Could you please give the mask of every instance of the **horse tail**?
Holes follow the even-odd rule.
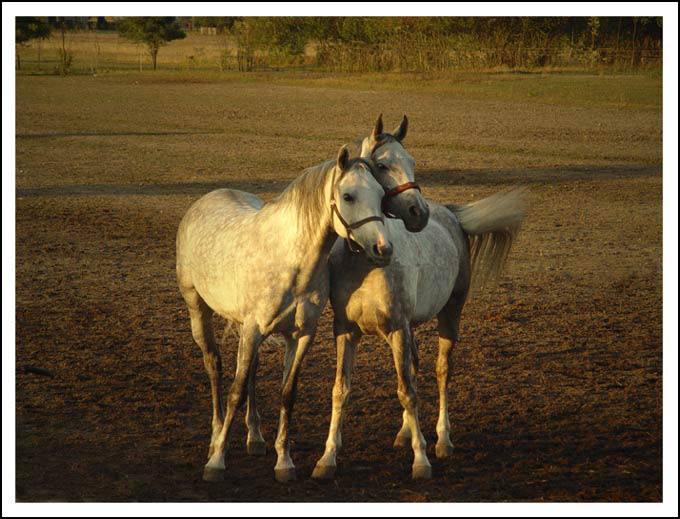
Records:
[[[506,265],[510,249],[520,229],[525,216],[528,187],[521,186],[500,192],[480,200],[460,206],[449,204],[445,206],[455,214],[465,234],[468,238],[470,247],[470,259],[473,284],[480,287],[490,281],[496,281]]]

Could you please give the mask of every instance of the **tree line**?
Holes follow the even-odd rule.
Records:
[[[640,17],[299,17],[213,18],[193,18],[194,25],[215,27],[234,36],[242,53],[252,53],[258,50],[276,49],[290,56],[301,56],[309,44],[315,45],[317,65],[363,69],[448,69],[476,59],[479,66],[538,67],[553,65],[561,52],[582,52],[590,59],[624,62],[632,66],[640,65],[645,51],[662,49],[662,17]]]
[[[209,27],[222,38],[232,43],[239,70],[252,70],[259,66],[309,64],[333,70],[444,70],[467,66],[520,68],[559,65],[566,55],[585,64],[616,64],[634,67],[644,64],[651,57],[659,61],[662,53],[662,17],[367,17],[341,16],[335,17],[264,16],[260,17],[126,17],[115,20],[116,29],[122,36],[147,46],[155,68],[159,48],[175,39],[184,37],[187,31]],[[34,37],[44,38],[46,30],[66,30],[64,18],[21,18],[17,20],[17,44]],[[225,57],[231,52],[225,44]]]

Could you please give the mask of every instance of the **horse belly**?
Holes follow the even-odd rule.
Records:
[[[416,323],[421,323],[430,320],[440,312],[449,299],[453,290],[457,273],[457,268],[450,268],[446,269],[436,269],[421,272],[421,278],[418,283],[416,303],[414,304],[415,310],[412,321]]]
[[[269,275],[266,261],[257,261],[258,251],[244,245],[235,233],[224,232],[224,243],[216,244],[213,250],[206,250],[198,246],[194,250],[195,254],[191,266],[191,273],[193,285],[209,307],[220,316],[242,323],[246,317],[253,314],[263,299],[269,301],[280,295],[271,293],[280,285],[280,272],[278,276]],[[241,268],[249,262],[254,265],[253,268]],[[229,240],[230,234],[233,239]]]
[[[238,322],[242,323],[248,310],[244,300],[245,292],[242,285],[235,276],[224,275],[224,271],[205,271],[194,273],[194,282],[196,289],[208,306],[216,313],[225,318],[234,320]]]
[[[453,290],[459,269],[460,254],[449,234],[433,222],[426,234],[409,236],[410,254],[404,268],[410,281],[409,286],[412,299],[412,322],[418,323],[428,321],[438,314],[449,299]]]

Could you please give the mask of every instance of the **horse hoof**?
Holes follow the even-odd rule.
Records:
[[[336,466],[324,465],[317,464],[314,469],[312,474],[312,478],[319,479],[331,479],[334,477],[336,470]]]
[[[432,476],[432,469],[430,465],[414,465],[412,471],[412,479],[430,479]]]
[[[266,447],[264,442],[258,442],[254,441],[252,442],[247,442],[247,454],[254,456],[262,456],[266,454]]]
[[[203,480],[209,482],[215,482],[224,481],[225,477],[226,470],[222,469],[217,469],[209,467],[205,467],[203,474]]]
[[[275,469],[275,477],[278,482],[284,483],[295,480],[296,478],[295,468],[287,468],[283,469]]]
[[[452,445],[442,444],[437,444],[436,447],[436,457],[440,459],[445,458],[453,454],[453,447]]]
[[[394,448],[402,448],[409,447],[411,443],[411,439],[405,436],[400,436],[398,435],[395,439],[393,445]]]

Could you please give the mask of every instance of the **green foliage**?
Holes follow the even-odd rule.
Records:
[[[119,34],[127,39],[146,45],[152,58],[154,71],[156,68],[157,53],[160,47],[168,43],[173,40],[186,38],[186,34],[179,25],[175,17],[127,17],[118,22],[117,27]]]
[[[21,44],[33,39],[39,38],[42,39],[48,38],[50,34],[50,27],[45,19],[37,17],[16,17],[15,32],[15,40],[17,44]]]
[[[440,70],[465,67],[474,68],[502,67],[517,68],[550,66],[566,62],[590,67],[603,65],[635,66],[643,64],[640,47],[641,41],[649,60],[659,59],[662,45],[662,30],[659,18],[606,17],[336,17],[314,19],[309,34],[319,42],[319,61],[326,66],[342,70]]]
[[[15,41],[17,45],[22,45],[33,39],[47,39],[50,35],[51,29],[46,19],[37,17],[17,17],[15,23]],[[17,46],[16,53],[16,65],[18,70],[21,70],[21,58],[19,54],[19,49]]]
[[[160,46],[166,44],[170,41],[177,39],[181,39],[186,37],[186,33],[182,30],[174,17],[127,17],[120,20],[117,25],[118,31],[122,36],[128,39],[146,44]]]
[[[319,17],[216,17],[194,18],[195,24],[218,27],[232,35],[236,44],[239,70],[254,71],[258,64],[273,66],[309,62],[306,49],[314,49],[316,64],[334,70],[357,71],[418,70],[422,71],[445,70],[452,68],[482,68],[495,67],[524,68],[552,66],[566,61],[590,67],[616,63],[636,66],[642,63],[640,41],[652,50],[661,48],[661,23],[659,18],[603,17],[375,17],[350,16]]]
[[[269,46],[280,47],[286,51],[294,55],[303,54],[305,45],[310,39],[310,29],[308,21],[302,17],[268,17],[260,20],[265,24],[264,34],[268,36],[266,42]]]

